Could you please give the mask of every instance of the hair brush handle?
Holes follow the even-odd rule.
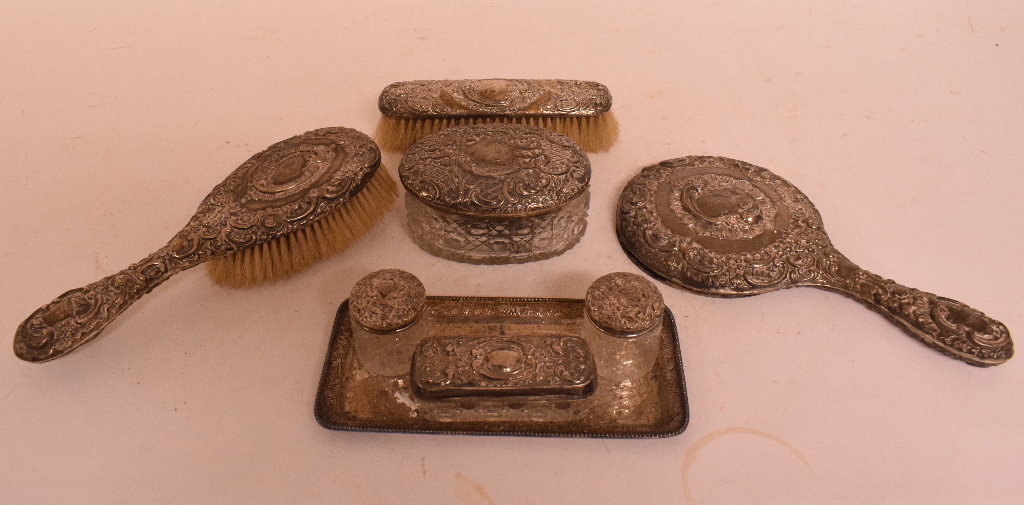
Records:
[[[986,367],[1003,363],[1013,356],[1013,343],[1008,330],[1004,324],[961,302],[905,286],[862,269],[837,252],[833,250],[834,261],[823,277],[824,282],[821,287],[839,292],[861,302],[890,320],[909,334],[929,346],[954,358],[975,366]]]
[[[65,355],[97,336],[104,328],[133,303],[173,275],[200,262],[196,254],[177,258],[172,252],[172,246],[168,245],[128,268],[83,287],[68,291],[34,312],[17,329],[14,339],[14,352],[22,360],[34,362],[45,362]]]

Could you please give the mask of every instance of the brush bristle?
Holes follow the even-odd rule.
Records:
[[[310,225],[265,243],[207,262],[207,274],[216,284],[236,288],[248,288],[286,278],[304,270],[316,262],[343,251],[360,238],[381,220],[398,196],[397,184],[382,164],[366,186],[348,201],[327,215]]]
[[[522,124],[542,127],[569,137],[587,152],[606,152],[617,142],[619,132],[618,123],[610,111],[596,116],[578,117],[574,116],[562,117],[529,116],[515,117],[471,117],[449,118],[422,118],[418,119],[381,117],[375,135],[376,141],[384,151],[404,151],[417,141],[428,135],[451,127],[476,124],[509,123]]]

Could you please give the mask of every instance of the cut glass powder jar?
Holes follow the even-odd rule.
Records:
[[[450,260],[478,264],[524,263],[554,257],[575,246],[585,232],[589,199],[590,163],[582,149],[567,137],[539,127],[513,124],[485,124],[451,128],[428,136],[409,148],[399,167],[400,178],[408,192],[406,200],[409,227],[413,239],[424,251]]]

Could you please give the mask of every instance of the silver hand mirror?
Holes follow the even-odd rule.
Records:
[[[736,160],[718,157],[694,156],[668,160],[645,168],[627,184],[620,197],[617,213],[617,233],[622,247],[636,264],[661,281],[705,295],[720,297],[743,297],[795,286],[811,286],[837,292],[860,301],[930,347],[972,365],[984,367],[1001,364],[1013,356],[1012,341],[1007,326],[960,302],[901,285],[859,268],[834,248],[823,228],[821,217],[809,199],[793,185],[766,169]]]

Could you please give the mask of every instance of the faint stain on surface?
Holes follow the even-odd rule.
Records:
[[[808,461],[799,451],[786,441],[776,436],[757,430],[741,427],[731,427],[708,433],[699,439],[686,450],[681,471],[683,492],[687,504],[694,505],[698,503],[693,496],[689,484],[689,472],[692,465],[697,459],[704,447],[713,441],[727,435],[738,434],[754,435],[776,443],[784,447],[794,454],[813,475],[813,469]]]
[[[455,478],[456,482],[455,487],[455,494],[457,499],[461,502],[467,505],[495,505],[495,503],[480,484],[460,473],[456,473]]]
[[[396,391],[394,394],[394,398],[399,402],[407,406],[410,410],[410,415],[415,418],[418,415],[416,402],[412,399],[408,392],[400,391]]]

